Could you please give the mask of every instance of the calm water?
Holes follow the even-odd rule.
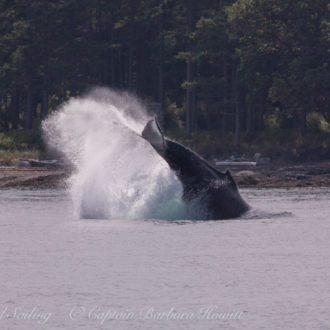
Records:
[[[240,220],[199,222],[185,221],[151,221],[77,220],[73,218],[71,202],[66,192],[59,190],[0,190],[0,293],[0,329],[215,329],[330,329],[330,189],[258,189],[242,190],[242,195],[256,208]]]

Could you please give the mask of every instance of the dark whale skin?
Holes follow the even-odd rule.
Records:
[[[207,218],[215,220],[224,219],[237,218],[249,210],[249,205],[243,200],[233,179],[229,171],[225,173],[220,172],[199,155],[188,148],[178,143],[165,138],[162,134],[156,119],[150,120],[141,134],[153,147],[175,173],[182,184],[183,190],[183,200],[188,202],[197,199],[199,203],[204,210]],[[162,140],[155,143],[148,133],[153,120],[155,121],[161,135]]]

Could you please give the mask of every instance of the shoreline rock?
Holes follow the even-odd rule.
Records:
[[[243,188],[246,187],[282,188],[291,187],[321,187],[330,188],[330,161],[317,162],[302,164],[271,164],[255,166],[228,166],[228,168],[224,166],[216,166],[219,170],[224,171],[228,169],[232,174],[239,187]],[[43,188],[66,188],[66,180],[72,172],[72,168],[68,167],[59,168],[49,167],[32,167],[0,166],[0,188],[20,187]]]
[[[32,167],[0,167],[0,188],[22,187],[41,188],[64,188],[66,185],[65,180],[69,177],[70,173],[69,171],[62,169],[36,168]]]
[[[321,187],[330,188],[330,161],[323,161],[320,162],[292,164],[284,163],[260,165],[251,167],[243,167],[241,166],[228,168],[231,172],[238,185],[241,187],[264,187],[275,188],[298,187]],[[224,167],[217,167],[222,171],[228,170]]]

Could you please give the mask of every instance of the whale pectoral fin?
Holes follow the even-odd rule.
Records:
[[[148,122],[142,132],[142,137],[146,140],[158,151],[163,151],[165,147],[165,141],[164,136],[159,124],[156,116]]]

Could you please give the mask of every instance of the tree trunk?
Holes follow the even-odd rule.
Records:
[[[28,75],[27,94],[26,105],[25,120],[25,124],[24,128],[27,129],[32,129],[33,118],[33,97],[32,78],[30,72]]]
[[[234,97],[235,117],[235,144],[237,145],[239,144],[240,132],[240,107],[239,100],[238,81],[238,77],[237,70],[235,67],[233,72],[234,88]]]
[[[13,129],[17,129],[19,124],[19,94],[17,89],[16,88],[13,92],[12,96],[11,109],[11,119],[12,127]]]
[[[194,104],[193,89],[191,85],[193,82],[193,65],[191,51],[192,53],[192,43],[190,40],[190,35],[194,28],[194,16],[195,6],[194,0],[188,0],[188,50],[190,53],[187,62],[187,79],[188,85],[186,91],[186,133],[189,138],[192,132],[193,124],[193,117],[192,113],[195,106]]]
[[[240,134],[240,109],[238,97],[238,92],[236,89],[235,94],[235,144],[237,145],[239,144]]]
[[[44,75],[43,80],[42,98],[41,107],[41,119],[44,119],[48,114],[48,93],[47,88],[48,84],[48,80],[46,75]]]
[[[159,18],[159,26],[158,24],[160,42],[159,53],[158,75],[158,94],[159,112],[158,116],[160,121],[163,126],[164,124],[164,88],[163,67],[163,45],[164,41],[163,28],[163,12],[161,12]],[[161,10],[163,10],[162,5],[163,0],[159,0],[160,11]]]
[[[133,78],[133,69],[134,59],[135,41],[135,37],[136,33],[135,28],[135,13],[137,9],[138,3],[134,2],[133,3],[131,7],[129,34],[130,33],[129,39],[130,41],[129,47],[128,66],[128,74],[127,78],[128,90],[132,92],[134,87]]]
[[[0,102],[0,112],[1,110],[1,105],[5,106],[4,107],[4,111],[5,115],[6,118],[8,115],[8,98],[7,93],[6,93],[3,98]],[[0,125],[0,130],[2,129],[4,131],[8,131],[9,127],[9,122],[5,119],[6,120],[2,120],[2,128]],[[1,126],[1,121],[0,124]]]
[[[222,121],[222,132],[225,132],[227,127],[227,115],[228,97],[228,90],[227,86],[228,82],[227,73],[227,63],[225,58],[224,56],[223,63],[223,77],[224,81],[223,96],[223,102]]]
[[[259,104],[258,121],[258,127],[259,131],[262,131],[264,127],[264,121],[263,117],[264,111],[264,102],[262,97],[260,95],[259,100]]]
[[[193,131],[195,130],[196,122],[196,92],[196,88],[195,84],[192,88],[192,93],[191,113],[191,130]],[[194,73],[193,74],[194,76]]]
[[[252,106],[251,101],[248,101],[247,104],[246,121],[246,131],[247,133],[251,133],[252,131]]]
[[[301,114],[301,134],[302,136],[306,136],[307,132],[307,113],[306,109],[302,109]]]
[[[129,49],[128,66],[128,76],[127,78],[128,90],[131,91],[133,90],[133,47],[131,43]]]
[[[186,91],[186,133],[189,138],[191,134],[191,125],[192,105],[192,89],[189,85]],[[187,82],[190,83],[192,82],[192,64],[191,57],[189,57],[187,64]]]
[[[118,56],[118,62],[119,76],[118,87],[121,88],[122,88],[124,83],[123,74],[122,53],[123,52],[119,51]]]
[[[115,50],[113,47],[111,50],[111,87],[114,88],[115,86]],[[115,27],[111,26],[111,44],[115,43],[114,42],[113,32],[114,28]]]

